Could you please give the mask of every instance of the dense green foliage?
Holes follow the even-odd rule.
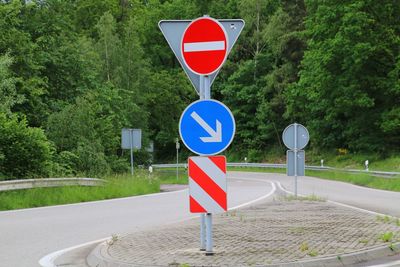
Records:
[[[316,151],[346,149],[350,152],[378,152],[384,155],[399,151],[400,137],[400,2],[391,0],[376,1],[368,0],[339,1],[299,0],[166,0],[95,0],[91,1],[73,0],[19,1],[0,1],[0,142],[0,175],[9,178],[35,177],[50,175],[83,175],[94,176],[112,172],[125,172],[129,165],[128,154],[120,149],[120,128],[141,128],[143,132],[143,150],[135,152],[135,163],[140,164],[148,163],[151,157],[145,150],[150,140],[154,141],[155,151],[152,159],[161,162],[174,157],[174,140],[178,135],[178,120],[186,105],[198,97],[158,28],[158,21],[162,19],[191,19],[207,14],[216,18],[242,18],[247,22],[243,32],[212,87],[212,97],[225,102],[233,111],[237,125],[237,135],[228,153],[246,155],[252,160],[262,160],[266,151],[273,149],[282,153],[281,133],[288,124],[296,121],[308,127],[311,135],[311,147]],[[182,159],[190,153],[184,150]]]

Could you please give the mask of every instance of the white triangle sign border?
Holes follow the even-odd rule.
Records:
[[[180,44],[182,36],[185,30],[192,20],[161,20],[158,25],[163,35],[171,49],[175,55],[178,61],[188,77],[196,91],[199,95],[200,87],[200,76],[190,71],[183,61],[181,53]],[[228,56],[241,33],[245,25],[244,20],[240,19],[217,19],[224,27],[229,39],[228,44]],[[220,69],[210,75],[210,85],[212,84],[218,74]],[[173,26],[178,29],[171,32],[165,27],[170,27]],[[173,35],[175,36],[170,36],[169,34]]]

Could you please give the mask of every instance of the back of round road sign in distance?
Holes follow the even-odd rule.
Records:
[[[228,36],[224,28],[221,23],[214,19],[209,17],[202,17],[192,21],[187,27],[182,36],[181,45],[181,52],[184,63],[193,73],[200,75],[209,75],[217,71],[221,68],[227,57],[228,53]]]
[[[282,135],[282,138],[284,143],[286,147],[293,150],[296,149],[302,149],[308,144],[309,140],[309,132],[303,125],[295,123],[294,124],[290,124],[284,131]],[[295,139],[297,139],[297,148],[295,145]],[[296,128],[297,136],[295,136],[295,128]]]

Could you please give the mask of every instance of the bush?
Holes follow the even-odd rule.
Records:
[[[28,127],[25,119],[18,119],[16,116],[8,117],[4,114],[0,114],[0,156],[0,174],[6,179],[43,177],[49,175],[52,152],[52,145],[47,139],[42,129],[36,128]]]

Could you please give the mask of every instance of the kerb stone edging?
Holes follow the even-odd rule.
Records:
[[[383,258],[388,256],[392,256],[400,253],[400,243],[396,243],[392,245],[394,250],[389,249],[389,245],[376,247],[375,248],[358,251],[351,253],[337,255],[308,260],[277,264],[263,265],[266,267],[327,267],[348,266],[355,264],[369,261]],[[105,241],[97,246],[87,257],[87,262],[90,267],[137,267],[143,265],[119,262],[109,257],[106,251],[107,251],[108,241]]]

